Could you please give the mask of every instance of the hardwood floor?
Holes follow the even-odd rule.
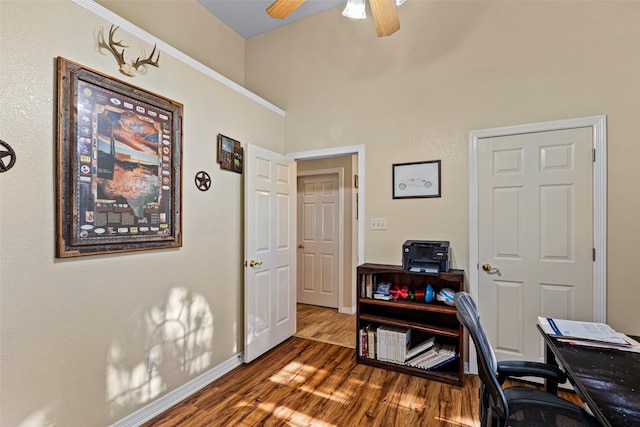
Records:
[[[355,342],[355,316],[341,315],[337,311],[311,306],[298,306],[298,333],[310,338],[293,337],[251,363],[240,366],[167,411],[143,425],[144,427],[285,426],[351,427],[360,426],[400,427],[405,426],[479,427],[477,393],[480,383],[477,376],[466,376],[464,386],[459,387],[362,365],[356,365],[353,347]],[[561,396],[581,404],[575,394],[562,393]],[[316,323],[323,323],[326,327],[318,327]],[[343,343],[337,345],[320,341]]]
[[[253,362],[240,367],[209,385],[195,395],[144,425],[157,427],[244,426],[386,426],[477,426],[477,377],[468,377],[464,387],[457,387],[367,366],[355,364],[354,351],[349,348],[293,337]]]
[[[356,328],[355,315],[344,314],[340,313],[335,309],[304,304],[297,304],[297,332],[294,336],[322,342],[344,346],[350,348],[355,349],[356,337]]]

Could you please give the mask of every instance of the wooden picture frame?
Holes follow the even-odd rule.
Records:
[[[183,106],[179,103],[136,87],[63,58],[59,57],[57,63],[58,78],[57,195],[57,254],[60,258],[163,248],[182,247],[182,172],[181,167]]]
[[[243,149],[240,142],[219,133],[217,137],[218,147],[218,154],[217,159],[220,164],[221,169],[235,172],[242,173],[243,169]]]
[[[441,161],[437,160],[429,161],[395,164],[392,171],[393,181],[392,189],[393,199],[420,198],[432,198],[441,197],[441,173],[440,169]]]

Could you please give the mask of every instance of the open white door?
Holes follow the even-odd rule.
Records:
[[[296,217],[296,167],[295,160],[255,145],[247,144],[245,155],[245,281],[245,338],[244,361],[250,362],[294,334],[296,330],[296,247],[295,243]]]

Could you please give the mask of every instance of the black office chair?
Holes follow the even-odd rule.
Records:
[[[517,361],[496,361],[495,355],[482,327],[475,303],[467,292],[458,292],[455,297],[455,304],[459,321],[467,328],[476,348],[479,374],[482,384],[479,391],[480,405],[480,419],[482,427],[528,426],[532,427],[569,426],[599,426],[598,422],[582,408],[556,395],[557,384],[566,381],[566,375],[555,366],[542,363]],[[503,389],[502,385],[507,377],[522,377],[524,376],[545,378],[555,383],[555,389],[550,392],[531,387],[516,386]]]

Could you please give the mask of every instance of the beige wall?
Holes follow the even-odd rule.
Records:
[[[244,85],[244,39],[223,23],[196,0],[147,1],[133,0],[97,0],[98,3],[161,40],[169,43],[175,48],[186,54],[240,85]]]
[[[355,270],[354,268],[357,258],[357,249],[355,253],[356,257],[354,259],[354,246],[357,246],[357,223],[355,217],[354,200],[356,190],[353,185],[357,167],[354,170],[354,159],[357,156],[341,156],[337,157],[318,159],[297,161],[297,171],[301,172],[316,171],[326,169],[343,168],[343,182],[340,184],[344,191],[344,224],[342,240],[344,245],[343,250],[344,255],[343,258],[343,305],[338,310],[345,311],[353,310],[355,306],[355,302],[353,299],[353,291],[355,284]],[[297,187],[300,193],[301,188]]]
[[[160,250],[60,260],[55,258],[55,143],[56,121],[55,58],[59,55],[122,80],[112,56],[97,53],[93,34],[110,24],[70,1],[0,1],[0,81],[2,104],[0,111],[0,138],[13,146],[18,158],[14,168],[0,175],[0,363],[0,425],[9,427],[58,426],[105,426],[121,419],[160,396],[232,358],[243,350],[243,214],[243,175],[220,171],[216,161],[216,136],[219,132],[245,143],[255,143],[278,152],[284,152],[284,118],[167,55],[162,56],[159,68],[126,81],[184,104],[183,177],[183,248],[172,250]],[[213,184],[209,192],[200,192],[194,185],[195,172],[205,170],[212,176]],[[146,372],[146,355],[152,351],[161,354],[159,374],[150,379]],[[118,35],[130,46],[150,47],[122,29]]]
[[[287,110],[285,135],[287,152],[360,144],[366,145],[366,222],[372,217],[387,217],[388,231],[366,231],[365,262],[400,263],[401,244],[408,239],[451,240],[454,267],[468,270],[469,244],[468,132],[472,130],[601,114],[608,115],[608,320],[616,329],[640,334],[640,288],[637,284],[634,256],[640,231],[640,199],[635,188],[640,181],[640,154],[636,126],[640,102],[640,2],[423,1],[412,0],[400,7],[401,30],[389,38],[376,38],[372,20],[354,21],[341,17],[339,8],[246,41],[246,87]],[[391,200],[391,165],[395,163],[442,159],[442,198],[423,200]]]
[[[220,171],[215,163],[215,135],[219,133],[283,153],[357,144],[366,145],[366,218],[387,217],[388,231],[366,232],[366,262],[400,263],[400,244],[410,238],[452,240],[455,267],[468,269],[468,130],[597,114],[608,114],[609,169],[608,174],[608,321],[617,329],[640,334],[640,290],[633,270],[636,241],[640,233],[640,204],[633,184],[640,182],[640,145],[635,142],[634,124],[640,105],[640,2],[409,1],[401,7],[402,30],[391,38],[377,39],[370,19],[360,22],[343,19],[338,9],[246,41],[246,81],[248,88],[288,111],[286,120],[164,54],[160,67],[130,82],[185,104],[183,179],[184,247],[178,250],[162,250],[64,260],[54,258],[55,216],[55,57],[62,56],[119,78],[112,57],[96,53],[93,35],[110,24],[69,1],[1,1],[0,6],[0,84],[3,104],[0,113],[0,137],[18,151],[18,164],[0,177],[0,426],[103,426],[112,423],[242,351],[242,175]],[[128,9],[120,2],[108,6],[179,49],[193,20],[211,32],[197,37],[205,41],[192,55],[234,81],[243,81],[242,43],[215,19],[201,23],[197,4],[187,6],[189,14],[166,36],[143,18],[149,2],[137,2]],[[443,169],[443,198],[427,200],[391,200],[391,163],[441,158]],[[145,372],[145,357],[152,347],[163,350],[159,374],[150,382]],[[193,187],[193,175],[201,169],[213,174],[213,188],[204,194]],[[162,20],[179,15],[180,2],[153,2]],[[180,340],[172,325],[201,333],[198,340]],[[133,45],[141,43],[122,30],[120,35]]]

